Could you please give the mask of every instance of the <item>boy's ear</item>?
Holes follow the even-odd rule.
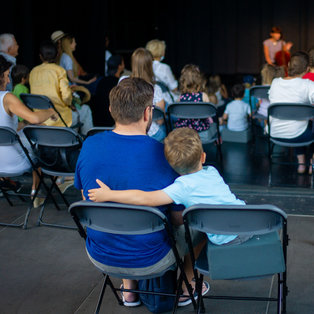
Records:
[[[201,156],[201,160],[202,164],[204,164],[206,160],[206,154],[204,151]]]

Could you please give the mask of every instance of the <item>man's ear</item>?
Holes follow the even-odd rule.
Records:
[[[111,105],[109,103],[109,111],[111,114]]]
[[[152,113],[152,107],[148,106],[147,106],[144,111],[144,120],[145,122],[150,120],[150,116]]]

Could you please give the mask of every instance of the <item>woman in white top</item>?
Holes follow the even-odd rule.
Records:
[[[309,56],[304,52],[296,52],[291,58],[288,69],[288,76],[284,78],[275,78],[272,82],[269,92],[269,98],[270,104],[282,102],[291,103],[314,104],[314,82],[307,79],[302,79],[302,76],[307,72],[309,64]],[[284,139],[288,142],[296,143],[301,141],[314,139],[313,126],[306,121],[282,120],[270,117],[271,131],[271,135],[272,137]],[[305,160],[305,147],[296,147],[296,151],[299,165],[298,169],[298,173],[303,173],[306,171]],[[313,151],[313,143],[311,148]]]
[[[18,132],[18,117],[20,117],[32,124],[39,124],[50,118],[57,120],[56,114],[53,109],[41,110],[33,112],[22,103],[16,96],[9,92],[5,91],[5,87],[10,81],[9,75],[10,71],[11,63],[6,61],[4,57],[0,56],[0,126],[8,127]],[[14,173],[26,171],[31,168],[30,163],[25,154],[17,144],[16,146],[0,146],[0,171],[8,173]],[[33,170],[33,176],[32,193],[33,195],[39,183],[39,179]],[[26,145],[27,141],[20,130],[19,134],[22,140]]]
[[[154,94],[153,105],[158,107],[164,111],[165,109],[165,103],[162,91],[160,87],[155,83],[154,78],[153,68],[152,66],[153,58],[151,54],[147,49],[143,48],[137,48],[133,53],[131,59],[131,64],[132,70],[131,77],[141,78],[152,84],[154,87]],[[149,136],[161,142],[162,142],[166,135],[166,129],[163,121],[153,121],[148,133]],[[128,76],[122,76],[119,81],[119,82],[123,79]]]

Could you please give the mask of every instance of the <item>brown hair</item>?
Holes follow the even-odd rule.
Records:
[[[310,49],[308,53],[309,57],[309,66],[312,68],[314,68],[314,47]]]
[[[153,58],[152,55],[149,50],[148,50],[144,48],[137,48],[133,53],[131,58],[131,62],[132,72],[131,77],[137,78],[141,78],[145,80],[150,83],[154,84],[153,62]]]
[[[204,77],[200,71],[199,67],[193,64],[186,64],[181,71],[181,75],[179,80],[180,90],[181,93],[187,93],[204,91],[205,89],[206,81]]]
[[[196,171],[199,165],[203,151],[202,143],[198,134],[194,129],[183,127],[185,128],[177,128],[170,132],[164,141],[164,153],[166,158],[170,165],[175,171],[181,175],[192,173],[194,171]]]
[[[288,67],[288,75],[292,77],[300,75],[305,72],[306,72],[309,66],[309,56],[306,52],[300,51],[295,53],[291,56],[291,58]]]
[[[121,124],[126,125],[131,123],[138,122],[143,116],[146,107],[153,105],[153,98],[154,90],[152,85],[148,83],[144,80],[139,78],[126,78],[121,80],[121,82],[111,90],[109,95],[110,105],[110,111],[112,116],[115,121]]]

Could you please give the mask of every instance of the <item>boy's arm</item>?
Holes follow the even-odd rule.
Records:
[[[165,205],[173,203],[173,200],[164,192],[162,190],[147,192],[139,190],[112,190],[106,185],[101,181],[97,179],[96,182],[99,184],[100,188],[88,190],[89,199],[96,202],[106,202],[108,201],[121,203],[139,205],[154,206],[158,206]]]

